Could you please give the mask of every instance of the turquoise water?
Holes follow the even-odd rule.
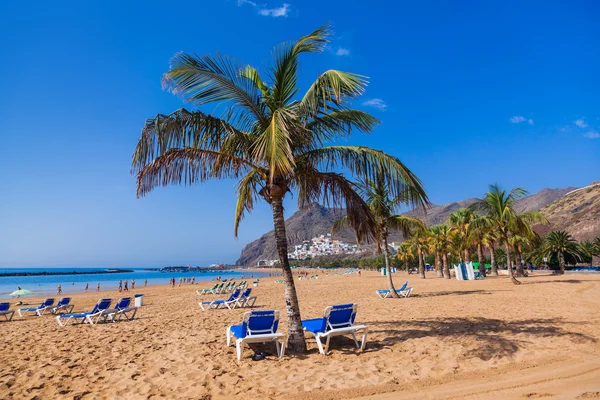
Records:
[[[101,291],[117,289],[119,280],[128,280],[131,289],[131,279],[135,280],[136,288],[142,288],[146,279],[149,285],[169,284],[169,278],[175,278],[177,282],[181,278],[195,278],[196,282],[213,281],[215,278],[241,280],[243,275],[248,279],[268,276],[268,273],[258,272],[241,272],[228,270],[216,271],[171,272],[149,271],[139,268],[123,268],[134,270],[129,273],[116,273],[81,275],[24,276],[10,277],[0,277],[0,298],[9,298],[11,293],[19,287],[32,291],[35,295],[44,296],[56,294],[57,285],[61,283],[63,294],[84,293],[86,283],[89,284],[89,291],[96,291],[96,287],[99,281]],[[0,273],[29,272],[67,272],[103,271],[107,268],[54,268],[50,269],[36,268],[0,268]]]

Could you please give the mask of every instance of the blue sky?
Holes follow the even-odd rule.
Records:
[[[368,91],[355,104],[383,120],[373,135],[353,137],[352,142],[382,149],[401,158],[423,180],[432,201],[438,204],[481,195],[493,181],[508,187],[521,186],[533,192],[545,187],[583,186],[599,178],[600,151],[600,26],[597,22],[600,6],[596,1],[414,2],[282,1],[217,0],[185,2],[0,2],[0,89],[0,267],[37,266],[156,266],[234,261],[245,244],[272,228],[270,209],[263,203],[243,221],[238,241],[233,236],[234,182],[215,182],[191,188],[175,187],[159,188],[141,201],[135,198],[135,182],[129,171],[132,153],[145,119],[159,113],[168,113],[184,105],[177,98],[161,90],[160,79],[175,52],[224,53],[263,69],[275,44],[300,37],[329,20],[335,25],[335,35],[327,53],[303,57],[301,83],[305,88],[322,70],[334,68],[370,76]],[[287,200],[287,215],[296,210],[293,199]]]

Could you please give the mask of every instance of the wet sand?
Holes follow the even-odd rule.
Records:
[[[243,397],[247,399],[282,398],[288,400],[366,398],[370,399],[523,398],[600,398],[600,275],[539,276],[524,278],[521,286],[514,286],[507,277],[488,278],[483,281],[442,280],[431,275],[425,281],[401,272],[394,277],[398,287],[408,278],[415,291],[409,299],[379,299],[374,289],[385,288],[385,277],[363,271],[362,275],[326,276],[321,272],[318,280],[296,281],[303,319],[319,317],[327,305],[350,302],[359,303],[357,322],[370,327],[366,351],[358,352],[350,338],[333,338],[328,357],[319,354],[314,339],[308,338],[308,355],[276,359],[274,344],[258,345],[255,349],[271,353],[264,361],[251,361],[253,351],[246,347],[241,363],[235,359],[235,347],[225,347],[225,330],[228,325],[239,323],[245,309],[201,311],[195,289],[213,286],[208,283],[178,287],[159,286],[137,289],[129,294],[145,293],[145,303],[134,320],[117,323],[60,327],[52,316],[14,318],[12,322],[0,322],[0,355],[0,398],[30,399],[119,398],[144,399],[158,398],[213,399]],[[285,332],[286,323],[283,285],[272,279],[261,279],[253,294],[258,296],[256,308],[282,311],[281,330]],[[115,291],[72,295],[76,311],[90,310],[101,296],[116,299],[124,295]],[[42,299],[28,298],[26,303],[38,303]],[[227,296],[202,296],[204,300]]]

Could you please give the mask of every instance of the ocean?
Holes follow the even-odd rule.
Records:
[[[242,272],[229,270],[215,271],[171,272],[150,271],[140,268],[125,268],[134,272],[70,275],[23,276],[0,277],[0,299],[10,298],[9,294],[20,288],[32,291],[37,296],[55,296],[58,284],[61,284],[63,295],[85,292],[85,285],[89,283],[89,292],[96,291],[97,284],[100,283],[100,291],[117,290],[119,280],[128,280],[131,289],[131,279],[135,280],[136,288],[141,288],[144,284],[144,280],[148,280],[148,285],[168,284],[170,278],[175,278],[177,282],[181,278],[195,278],[195,282],[202,282],[213,281],[215,278],[241,280],[243,275],[247,279],[264,277],[270,275],[265,272]],[[27,273],[50,272],[77,272],[104,271],[109,268],[0,268],[0,273],[12,273],[23,272]]]

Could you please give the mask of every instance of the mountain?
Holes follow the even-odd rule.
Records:
[[[345,214],[344,210],[338,210],[327,208],[317,204],[313,204],[303,209],[298,211],[285,221],[289,245],[298,244],[305,240],[330,232],[333,222]],[[274,232],[270,231],[244,247],[237,262],[238,265],[255,265],[259,259],[277,259]],[[469,198],[463,200],[442,205],[432,205],[425,213],[421,210],[413,210],[403,214],[422,219],[429,226],[444,223],[452,212],[461,208],[467,207],[479,199]],[[515,206],[518,212],[537,211],[572,191],[574,187],[564,189],[544,189],[532,195],[519,200]],[[333,235],[335,239],[339,239],[349,243],[355,243],[355,236],[351,230],[347,229]],[[402,235],[396,232],[390,235],[389,241],[402,241]],[[365,246],[370,250],[372,250],[371,246]],[[373,254],[373,250],[366,253]]]
[[[596,182],[588,186],[572,191],[561,198],[545,206],[541,211],[551,223],[547,225],[539,225],[534,228],[538,234],[545,235],[554,230],[564,230],[570,233],[579,241],[590,240],[600,236],[600,182]]]

